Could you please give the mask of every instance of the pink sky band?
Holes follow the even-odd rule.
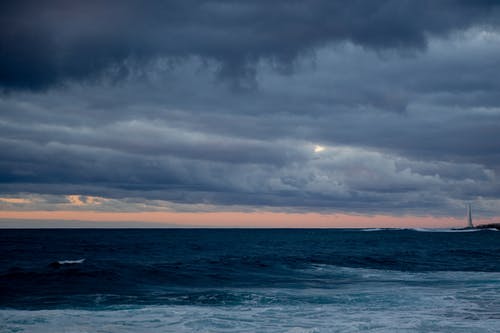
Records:
[[[465,218],[421,216],[360,215],[336,214],[302,213],[252,212],[126,212],[74,211],[67,211],[0,211],[0,219],[7,220],[15,220],[22,228],[24,220],[41,221],[36,225],[43,226],[45,221],[76,221],[95,222],[95,226],[99,227],[99,222],[134,222],[139,228],[142,224],[151,223],[162,225],[194,226],[205,227],[255,227],[264,228],[268,227],[285,228],[389,228],[423,227],[428,228],[465,227]],[[492,223],[494,219],[476,219],[474,224]]]

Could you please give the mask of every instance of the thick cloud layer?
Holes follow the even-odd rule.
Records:
[[[0,85],[8,89],[41,89],[61,84],[69,80],[91,80],[104,75],[111,75],[117,80],[128,72],[133,64],[136,70],[143,64],[159,57],[168,58],[175,63],[193,55],[219,63],[218,74],[239,86],[251,83],[255,73],[255,64],[262,59],[271,60],[279,70],[289,67],[298,55],[314,52],[314,48],[338,42],[347,41],[374,50],[395,49],[402,53],[425,49],[429,37],[444,36],[474,26],[498,26],[499,5],[497,1],[452,0],[436,1],[431,0],[409,1],[403,0],[355,1],[320,0],[306,1],[228,1],[224,0],[116,1],[20,1],[3,1],[0,7]]]
[[[495,1],[409,1],[297,2],[147,2],[123,2],[50,3],[43,6],[26,2],[2,4],[0,82],[5,91],[0,97],[0,197],[51,198],[41,206],[66,207],[68,195],[92,196],[122,211],[126,206],[149,209],[251,209],[363,213],[462,215],[465,202],[472,202],[481,215],[499,215],[500,191],[500,94],[500,33],[495,25],[499,14]],[[4,200],[0,207],[18,207],[40,207],[17,200]]]

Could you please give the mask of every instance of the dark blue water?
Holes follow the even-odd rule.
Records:
[[[384,316],[413,312],[412,325],[423,325],[421,331],[443,329],[441,318],[449,326],[451,318],[463,328],[487,332],[500,326],[500,232],[490,231],[464,232],[424,232],[412,230],[385,230],[377,231],[304,229],[298,230],[212,229],[159,229],[97,230],[82,229],[78,230],[0,230],[0,307],[7,324],[0,326],[0,331],[50,331],[50,310],[65,319],[76,311],[76,318],[85,318],[87,311],[101,313],[107,322],[130,320],[129,325],[109,331],[125,331],[131,327],[145,331],[156,331],[142,321],[134,322],[133,318],[160,311],[165,325],[175,331],[267,331],[265,326],[241,326],[247,308],[276,314],[269,318],[261,316],[261,322],[267,322],[269,331],[285,331],[283,324],[298,321],[292,328],[332,331],[331,311],[338,311],[338,329],[342,331],[341,323],[354,320],[350,316],[357,313],[356,320],[364,323],[358,311],[366,311],[365,320],[376,325],[358,327],[361,332],[384,327],[389,330],[392,322],[384,323]],[[207,322],[187,325],[196,313]],[[449,309],[441,314],[424,309],[436,307]],[[173,320],[165,319],[165,313],[180,312]],[[86,331],[72,320],[72,331]],[[434,324],[424,327],[431,316]],[[309,318],[311,311],[316,314],[315,321]],[[277,311],[276,307],[290,311]],[[247,318],[245,323],[254,322]]]

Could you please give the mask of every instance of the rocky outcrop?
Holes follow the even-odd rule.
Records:
[[[482,229],[495,229],[500,230],[500,223],[490,223],[492,224],[487,224],[479,225],[475,226],[475,228]]]

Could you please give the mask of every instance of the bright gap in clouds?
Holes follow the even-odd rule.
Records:
[[[320,145],[315,145],[314,147],[314,151],[315,153],[319,153],[325,150],[325,147],[324,147]]]

